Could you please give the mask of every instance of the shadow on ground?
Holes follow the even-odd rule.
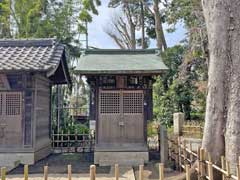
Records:
[[[33,165],[29,165],[29,174],[42,174],[43,172],[43,167],[48,164],[49,169],[49,173],[58,174],[66,174],[67,172],[67,165],[71,164],[72,166],[72,173],[89,173],[89,169],[90,165],[94,163],[93,160],[93,153],[68,153],[64,154],[52,154],[45,158],[37,162]],[[107,174],[109,173],[111,168],[110,166],[102,167],[97,166],[96,170],[97,174]],[[9,172],[10,175],[17,174],[23,174],[24,165],[19,165],[18,167]]]

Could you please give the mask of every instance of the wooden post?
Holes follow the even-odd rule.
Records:
[[[190,155],[190,159],[191,163],[190,161],[191,165],[193,163],[193,159],[192,148],[192,143],[190,141],[189,148],[191,152]]]
[[[240,180],[240,158],[239,156],[239,161],[237,167],[237,180]]]
[[[225,160],[224,156],[221,156],[221,167],[224,171],[225,169]],[[225,180],[225,176],[226,175],[222,174],[222,180]]]
[[[44,180],[48,180],[48,166],[44,166]]]
[[[6,180],[6,167],[2,167],[1,170],[1,180]]]
[[[209,180],[213,180],[213,171],[212,162],[209,162],[208,167],[208,172]]]
[[[53,133],[52,136],[52,146],[54,150],[55,144],[55,139],[54,130],[51,132]]]
[[[164,165],[165,164],[161,163],[159,165],[159,180],[164,180]]]
[[[178,140],[178,151],[179,159],[178,157],[179,165],[179,169],[180,173],[182,169],[181,164],[182,166],[181,159],[182,159],[181,156],[181,151],[182,153],[181,146],[181,138],[179,135]]]
[[[96,170],[95,165],[91,165],[90,168],[90,180],[95,180],[96,174],[95,176]]]
[[[227,179],[230,179],[231,175],[230,169],[230,165],[229,161],[226,161],[226,169],[227,175]]]
[[[187,161],[187,157],[186,144],[185,139],[183,142],[183,163],[186,168]]]
[[[212,159],[210,153],[208,153],[208,161],[211,162],[212,162]]]
[[[117,164],[115,164],[115,180],[119,180],[119,165]]]
[[[179,163],[179,158],[178,151],[176,151],[175,155],[176,165],[176,169],[179,170],[180,170]]]
[[[68,170],[68,180],[71,180],[72,178],[72,166],[70,165],[67,166]]]
[[[240,165],[237,165],[236,169],[237,175],[237,180],[240,180]]]
[[[75,152],[77,152],[77,148],[78,144],[77,146],[78,138],[77,133],[77,129],[75,129]]]
[[[24,180],[28,180],[28,170],[29,172],[28,168],[29,169],[27,164],[25,165],[24,166]]]
[[[68,129],[68,133],[67,137],[68,141],[67,144],[68,148],[68,152],[70,152],[70,131]]]
[[[185,164],[186,176],[186,180],[190,180],[190,165],[188,163],[186,166]]]
[[[205,151],[202,147],[200,150],[200,168],[199,166],[200,170],[199,168],[200,172],[200,176],[203,177],[204,175],[204,161],[205,157],[204,159]]]
[[[64,131],[62,129],[61,134],[61,150],[63,153],[64,142],[63,144],[64,138]]]
[[[143,180],[144,172],[144,165],[140,165],[139,168],[139,180]]]
[[[165,126],[161,125],[159,131],[160,129],[160,148],[161,146],[160,151],[160,161],[161,163],[165,163],[167,162],[168,152],[168,145],[169,147],[168,143],[167,139],[168,139],[167,135],[167,131]]]
[[[198,167],[198,173],[197,171],[198,180],[200,180],[201,176],[200,173],[200,169],[201,165],[199,164],[201,164],[200,159],[200,148],[201,150],[200,145],[197,150],[197,154],[198,164],[197,163]]]

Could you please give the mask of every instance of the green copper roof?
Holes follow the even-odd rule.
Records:
[[[98,49],[100,50],[86,50],[83,52],[78,65],[75,71],[83,75],[92,74],[159,74],[168,69],[159,56],[157,55],[159,51],[155,49],[143,50],[104,50]]]

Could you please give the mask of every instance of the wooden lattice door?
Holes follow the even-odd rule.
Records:
[[[20,92],[0,92],[0,147],[17,146],[22,145],[22,97],[22,93]]]
[[[99,142],[104,143],[142,143],[144,140],[144,119],[143,102],[144,98],[143,91],[139,90],[135,91],[115,90],[101,90],[99,96],[99,117],[98,138]]]
[[[133,91],[123,91],[123,114],[125,126],[125,142],[134,143],[143,143],[144,141],[144,95],[142,90],[137,90]]]

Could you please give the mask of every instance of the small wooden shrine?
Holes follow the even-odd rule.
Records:
[[[90,121],[96,121],[96,144],[94,156],[94,160],[96,164],[104,165],[119,164],[129,164],[131,165],[143,163],[148,161],[147,134],[147,121],[152,119],[153,110],[152,89],[155,75],[159,75],[168,69],[167,68],[160,59],[158,50],[153,49],[151,50],[87,50],[83,52],[76,70],[77,73],[85,76],[90,87]]]
[[[55,39],[36,39],[34,40],[0,40],[0,160],[0,166],[7,166],[11,168],[18,163],[31,164],[40,159],[47,156],[51,151],[50,131],[51,107],[51,86],[55,84],[70,84],[70,78],[67,65],[64,46],[56,42]]]

